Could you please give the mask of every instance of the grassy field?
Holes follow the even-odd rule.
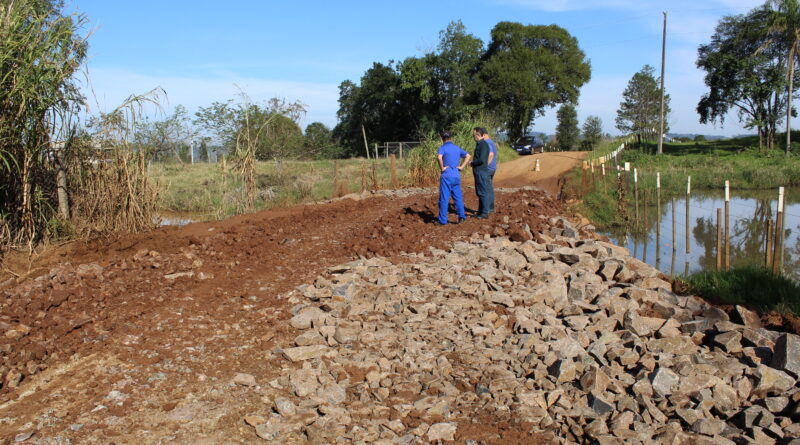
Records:
[[[731,190],[776,190],[780,186],[800,186],[800,156],[794,155],[786,156],[782,150],[759,150],[756,136],[726,140],[664,144],[664,154],[655,156],[655,146],[651,144],[639,149],[624,150],[619,163],[631,162],[631,169],[637,169],[639,191],[647,190],[653,197],[656,185],[656,173],[660,173],[662,196],[665,200],[673,196],[682,196],[686,193],[687,177],[691,176],[692,190],[704,190],[723,189],[725,180],[730,181]],[[581,200],[579,211],[584,214],[600,228],[611,229],[623,226],[625,220],[618,210],[622,191],[613,166],[608,165],[605,179],[596,172],[594,176],[589,174],[588,186],[584,188],[582,172],[578,169],[570,173],[567,180],[566,193]],[[629,188],[627,198],[631,200],[633,191]]]
[[[288,206],[304,202],[323,200],[362,190],[362,167],[367,189],[392,187],[390,159],[371,161],[362,159],[338,160],[338,191],[334,184],[334,160],[304,161],[284,161],[279,168],[275,162],[258,162],[257,167],[258,195],[256,201],[256,209]],[[197,164],[153,163],[150,167],[150,176],[160,184],[162,192],[159,197],[159,209],[166,214],[189,214],[195,219],[217,219],[245,212],[244,188],[229,164],[224,170],[222,164],[201,163]],[[405,160],[396,160],[397,180],[402,184],[406,176]]]
[[[726,140],[664,144],[664,155],[654,155],[654,145],[650,145],[640,150],[624,150],[622,161],[630,162],[639,172],[640,187],[654,187],[656,172],[660,172],[662,190],[668,193],[679,193],[685,191],[687,176],[692,176],[692,187],[698,189],[724,189],[724,181],[729,179],[732,189],[776,189],[780,186],[793,186],[800,185],[800,157],[794,155],[786,156],[782,150],[759,150],[756,136]]]

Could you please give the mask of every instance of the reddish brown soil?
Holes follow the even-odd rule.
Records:
[[[527,223],[534,232],[546,222],[539,215],[549,217],[563,212],[561,205],[542,192],[518,192],[497,194],[497,214],[486,220],[469,220],[462,225],[435,226],[436,196],[430,195],[393,199],[381,197],[262,212],[219,222],[199,223],[111,240],[75,243],[54,249],[34,260],[29,278],[7,281],[0,286],[0,345],[2,382],[21,374],[20,386],[4,385],[0,392],[0,443],[12,440],[17,433],[36,429],[35,438],[69,438],[74,443],[246,443],[256,439],[252,429],[242,422],[243,415],[264,412],[266,405],[255,391],[228,385],[235,372],[251,373],[263,385],[282,374],[287,363],[271,350],[289,345],[297,332],[286,324],[290,307],[280,295],[324,272],[326,268],[361,256],[382,255],[391,257],[402,252],[425,252],[431,247],[447,249],[455,241],[475,234],[504,235]],[[529,430],[508,423],[492,428],[498,443],[521,443]],[[476,207],[475,197],[467,190],[467,207]],[[183,273],[194,274],[167,280],[166,275]],[[95,262],[99,267],[79,266]]]

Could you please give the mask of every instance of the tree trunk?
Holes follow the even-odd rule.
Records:
[[[791,148],[791,127],[790,123],[792,104],[793,86],[793,82],[795,63],[794,59],[796,47],[794,44],[790,49],[789,55],[788,94],[787,100],[786,131],[786,154],[789,155]]]

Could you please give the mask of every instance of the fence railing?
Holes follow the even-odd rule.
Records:
[[[376,158],[382,157],[387,158],[394,154],[398,159],[402,159],[407,155],[408,151],[422,144],[418,141],[396,141],[394,142],[385,142],[381,144],[375,143],[372,155]]]

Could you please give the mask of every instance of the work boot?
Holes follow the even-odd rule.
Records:
[[[456,224],[460,224],[465,222],[466,221],[466,217],[459,217],[456,223]]]

